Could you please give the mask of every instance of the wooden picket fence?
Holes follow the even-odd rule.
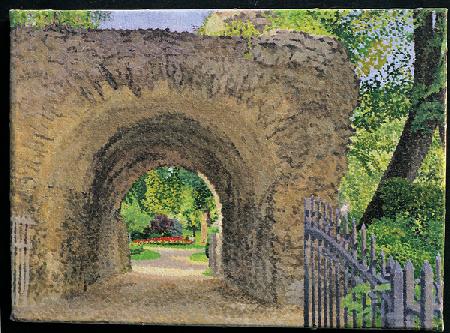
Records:
[[[391,257],[386,261],[384,253],[377,254],[375,248],[376,237],[371,234],[369,248],[367,244],[366,226],[362,225],[358,232],[354,219],[350,226],[347,216],[341,216],[341,212],[318,199],[311,197],[304,200],[304,327],[314,327],[353,328],[357,327],[370,328],[374,327],[391,328],[413,328],[432,329],[436,327],[436,322],[442,322],[443,300],[443,285],[441,277],[441,258],[437,255],[435,265],[435,275],[430,264],[426,260],[421,269],[419,280],[414,278],[414,268],[409,260],[403,267]]]
[[[30,278],[30,252],[32,247],[30,235],[31,227],[36,224],[29,219],[17,217],[12,219],[11,242],[12,268],[12,302],[13,306],[25,306],[28,302],[28,294]]]

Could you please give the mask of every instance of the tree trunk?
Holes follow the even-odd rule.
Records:
[[[207,221],[208,216],[206,212],[202,214],[201,221],[201,239],[200,244],[202,245],[206,245],[207,240],[208,224],[207,226],[208,219]]]
[[[444,87],[440,91],[418,101],[418,103],[411,108],[400,139],[392,158],[381,180],[377,189],[362,218],[362,222],[369,225],[373,219],[382,217],[382,200],[380,196],[382,187],[385,181],[394,177],[399,177],[413,181],[416,177],[419,169],[430,147],[435,130],[439,123],[435,116],[424,122],[424,126],[420,128],[415,128],[414,124],[420,115],[418,110],[423,103],[430,102],[439,102],[444,103],[446,91]],[[422,24],[416,27],[414,31],[414,49],[415,53],[414,72],[414,84],[415,88],[422,86],[429,88],[436,80],[436,75],[440,69],[441,55],[441,42],[436,42],[431,45],[429,42],[434,38],[436,40],[435,27],[443,27],[446,23],[446,18],[444,13],[437,13],[434,20],[431,11],[426,14]],[[420,10],[416,10],[413,17],[417,19]]]

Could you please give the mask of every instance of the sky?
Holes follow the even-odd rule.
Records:
[[[142,29],[157,28],[164,29],[168,28],[172,31],[183,32],[193,32],[196,28],[200,27],[205,19],[213,10],[205,9],[188,10],[185,9],[181,10],[111,10],[111,15],[110,19],[101,23],[98,29],[127,29],[131,30],[136,29]]]

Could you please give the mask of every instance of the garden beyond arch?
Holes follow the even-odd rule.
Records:
[[[73,294],[88,289],[91,283],[128,269],[129,265],[124,224],[118,222],[117,211],[120,200],[135,178],[149,169],[170,164],[200,171],[213,183],[222,201],[223,223],[223,266],[225,279],[258,299],[281,303],[297,302],[301,296],[303,272],[302,245],[303,238],[302,199],[309,194],[318,195],[330,202],[334,202],[339,182],[346,168],[346,150],[351,131],[349,118],[356,104],[358,85],[345,51],[339,43],[328,37],[314,37],[301,33],[279,32],[273,36],[248,41],[240,38],[201,37],[191,34],[152,30],[128,31],[89,31],[50,27],[43,30],[24,28],[12,30],[12,78],[15,83],[12,90],[12,217],[33,220],[29,291],[30,302],[49,297]]]

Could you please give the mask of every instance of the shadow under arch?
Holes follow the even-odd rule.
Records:
[[[251,294],[254,289],[256,279],[268,280],[266,284],[265,300],[274,300],[273,276],[258,277],[258,271],[254,269],[268,254],[257,248],[259,243],[251,237],[252,231],[260,229],[263,219],[259,216],[255,201],[253,178],[248,167],[239,152],[230,140],[182,114],[165,114],[141,121],[129,127],[120,128],[94,156],[94,179],[91,187],[89,204],[85,208],[84,231],[85,235],[84,272],[85,286],[114,273],[127,271],[130,267],[127,232],[119,213],[121,199],[138,176],[151,169],[167,165],[178,166],[204,174],[212,183],[221,201],[223,222],[222,263],[224,278]],[[259,233],[260,237],[267,237],[267,242],[271,237],[270,232]],[[268,270],[258,270],[263,273]]]

